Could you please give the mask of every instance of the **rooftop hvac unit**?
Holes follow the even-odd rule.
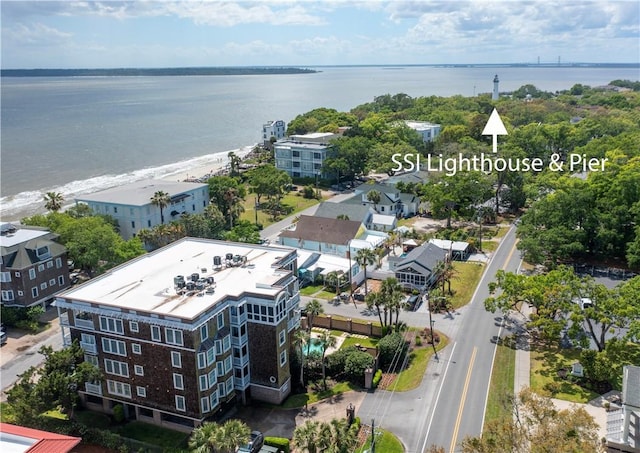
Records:
[[[221,256],[214,256],[213,259],[214,267],[216,268],[220,268],[222,265],[222,260]]]
[[[225,259],[228,261],[234,260],[233,259],[233,255],[232,253],[228,253],[225,255]]]
[[[182,288],[186,285],[185,284],[184,276],[180,275],[178,275],[174,277],[174,287],[177,288]]]
[[[196,282],[200,277],[198,273],[192,273],[191,276],[191,280],[194,282]]]

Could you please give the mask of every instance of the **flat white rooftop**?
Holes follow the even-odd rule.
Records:
[[[0,236],[0,246],[5,247],[9,247],[41,237],[50,234],[50,231],[46,230],[32,229],[20,226],[16,227],[15,231],[12,233]]]
[[[283,288],[271,286],[276,282],[287,275],[288,271],[279,271],[273,267],[278,261],[291,253],[293,249],[277,246],[265,246],[200,239],[186,238],[149,254],[141,256],[79,286],[56,296],[70,301],[91,302],[103,306],[150,313],[187,319],[194,318],[228,296],[238,296],[246,292],[273,297]],[[191,295],[179,295],[174,288],[174,277],[182,274],[187,281],[193,273],[198,273],[201,278],[214,277],[215,292],[208,294],[204,291],[197,291]],[[229,253],[246,257],[246,264],[236,267],[225,267],[225,255]],[[214,256],[221,256],[222,266],[220,270],[214,270]]]
[[[77,197],[75,201],[88,202],[98,202],[127,205],[132,206],[144,206],[151,203],[151,198],[157,191],[163,191],[167,193],[171,196],[182,193],[192,191],[199,188],[206,189],[209,185],[202,183],[180,182],[176,182],[165,180],[143,180],[129,184],[115,187],[94,193]]]

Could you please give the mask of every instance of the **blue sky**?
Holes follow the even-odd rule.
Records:
[[[320,1],[152,1],[31,1],[1,0],[1,68],[74,68],[287,65],[298,66],[366,64],[456,64],[542,62],[591,62],[617,62],[638,63],[640,59],[640,3],[636,0],[575,0],[429,1],[330,0]]]

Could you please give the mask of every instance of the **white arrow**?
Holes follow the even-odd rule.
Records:
[[[482,132],[482,135],[493,135],[493,142],[492,140],[493,147],[493,152],[497,154],[497,135],[509,135],[496,109],[494,108]]]

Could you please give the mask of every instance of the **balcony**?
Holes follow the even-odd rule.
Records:
[[[64,333],[63,336],[63,345],[66,346],[71,346],[72,344],[72,338],[70,333]]]
[[[80,345],[82,349],[84,349],[85,352],[90,353],[97,354],[97,348],[95,343],[91,343],[83,342],[81,340]]]
[[[93,320],[89,320],[78,318],[74,318],[74,323],[76,327],[81,328],[87,329],[94,330],[94,325]]]
[[[231,315],[231,324],[235,326],[239,326],[247,322],[247,313],[246,311],[241,315]]]
[[[289,332],[298,327],[299,327],[300,323],[300,315],[298,314],[293,318],[288,321],[288,332]]]
[[[59,321],[60,325],[67,326],[69,326],[69,316],[68,312],[63,312],[65,313],[60,313],[59,317]]]
[[[231,342],[232,346],[240,346],[245,344],[248,340],[248,336],[249,335],[245,334],[239,337],[233,336],[231,338]]]
[[[102,395],[102,388],[100,384],[95,384],[87,382],[85,382],[85,392],[98,395]]]
[[[234,386],[236,390],[243,390],[247,388],[249,386],[250,382],[250,376],[248,375],[242,378],[236,377],[234,377]]]
[[[245,366],[249,361],[249,355],[245,355],[239,358],[235,357],[233,359],[233,364],[234,368],[241,368]]]
[[[288,311],[299,305],[300,299],[300,294],[301,293],[297,292],[296,293],[292,295],[290,299],[287,302],[287,311]]]

